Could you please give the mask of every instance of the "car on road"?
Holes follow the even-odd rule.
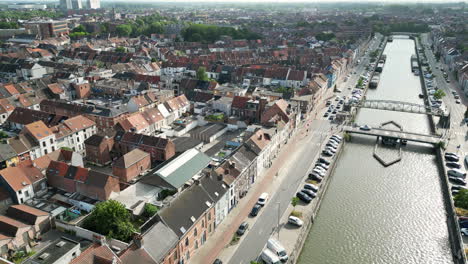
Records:
[[[257,216],[262,207],[260,206],[262,205],[256,204],[255,204],[250,213],[251,216],[253,217]]]
[[[328,117],[328,120],[333,121],[334,120],[334,116],[332,115]]]
[[[451,188],[451,190],[455,190],[468,189],[467,187],[459,185],[453,185]]]
[[[326,147],[326,151],[327,150],[334,154],[336,153],[337,149],[332,147]]]
[[[223,263],[220,259],[216,259],[213,263],[214,264],[223,264]]]
[[[333,156],[333,153],[325,149],[325,150],[322,151],[322,155],[330,157]]]
[[[261,256],[260,256],[263,262],[267,264],[280,264],[281,262],[278,256],[270,250],[268,249],[264,249],[261,254]]]
[[[329,116],[329,113],[327,112],[322,116],[326,118]]]
[[[370,131],[372,128],[371,127],[367,125],[363,125],[362,127],[361,125],[359,129],[365,131]]]
[[[464,185],[466,185],[466,181],[464,179],[456,177],[451,176],[447,177],[449,178],[449,180],[457,184]]]
[[[333,141],[329,141],[326,145],[328,147],[334,147],[334,148],[338,147],[338,144]]]
[[[335,143],[333,144],[340,145],[338,144],[342,141],[341,140],[334,138],[330,138],[328,142],[331,143]]]
[[[248,230],[249,224],[247,222],[243,222],[239,227],[236,232],[237,234],[237,235],[241,236]]]
[[[302,201],[306,203],[310,203],[312,200],[313,199],[306,194],[302,192],[297,192],[296,195],[296,197],[300,199]]]
[[[461,104],[461,101],[457,99],[455,102],[457,103],[455,104]]]
[[[303,221],[297,217],[293,216],[289,216],[288,221],[288,223],[295,226],[300,227],[303,225]]]
[[[257,204],[262,205],[260,206],[264,206],[266,203],[269,197],[269,194],[265,192],[261,194],[258,199]]]
[[[309,197],[314,198],[318,195],[317,194],[311,190],[305,189],[303,189],[300,191],[308,195]]]
[[[455,156],[445,156],[446,161],[457,162],[459,161],[459,157]]]

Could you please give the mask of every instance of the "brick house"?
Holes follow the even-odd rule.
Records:
[[[139,149],[134,149],[124,155],[114,162],[112,166],[113,174],[118,177],[121,181],[125,182],[129,182],[137,176],[151,168],[151,158],[149,154]]]
[[[266,110],[263,113],[261,117],[261,124],[264,125],[273,125],[275,124],[279,121],[284,121],[282,122],[287,123],[289,122],[288,109],[288,103],[284,100],[282,99],[277,101]]]
[[[124,133],[118,132],[114,138],[115,146],[114,150],[121,155],[129,152],[132,150],[137,148],[146,152],[150,154],[152,161],[165,161],[169,159],[175,155],[175,145],[171,140],[163,138],[150,136],[128,132]]]
[[[231,114],[245,120],[256,123],[260,121],[261,116],[266,106],[267,102],[265,98],[259,98],[251,99],[248,97],[238,96],[234,96],[231,106]]]
[[[63,162],[55,161],[51,161],[46,173],[49,185],[65,191],[71,193],[77,192],[83,195],[93,199],[104,201],[108,199],[112,192],[120,192],[119,182],[118,178],[99,172],[85,168],[69,165]]]
[[[112,160],[111,155],[111,151],[114,145],[114,139],[115,138],[96,134],[85,140],[86,160],[99,165],[105,165],[109,164]]]
[[[74,88],[76,96],[76,98],[80,99],[84,98],[88,98],[91,94],[91,87],[90,83],[85,83],[77,84],[73,83],[72,86]]]
[[[158,217],[177,235],[179,241],[176,247],[167,253],[162,263],[188,263],[193,252],[203,245],[215,230],[215,211],[214,202],[207,192],[203,189],[202,185],[196,184],[183,192],[172,202],[170,206],[164,209],[160,212]]]
[[[49,213],[40,210],[23,204],[21,205],[14,205],[10,206],[7,210],[7,216],[20,221],[23,223],[33,226],[35,232],[42,234],[51,229],[51,218]]]

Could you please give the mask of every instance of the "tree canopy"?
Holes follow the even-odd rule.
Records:
[[[12,22],[0,21],[0,29],[18,29],[19,27],[18,23],[14,22]]]
[[[464,189],[461,189],[457,195],[456,194],[454,198],[455,204],[455,206],[465,209],[468,209],[468,190]]]
[[[131,215],[127,210],[124,205],[117,201],[113,200],[109,200],[102,202],[98,203],[88,217],[84,220],[84,227],[100,234],[123,241],[129,241],[137,230],[133,225],[131,221]]]
[[[224,35],[232,37],[234,39],[245,39],[249,40],[256,39],[260,39],[261,37],[260,35],[249,30],[245,28],[240,29],[236,29],[231,27],[221,27],[213,25],[199,24],[192,24],[182,30],[182,35],[185,41],[196,42],[212,43],[220,39]]]
[[[335,38],[335,34],[331,33],[327,33],[321,32],[322,33],[318,33],[315,37],[317,40],[322,41],[329,41],[334,38]]]
[[[204,81],[208,81],[208,76],[206,72],[206,68],[204,67],[199,67],[196,73],[196,78],[199,80]]]

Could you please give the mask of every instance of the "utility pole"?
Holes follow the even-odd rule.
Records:
[[[281,204],[280,200],[278,203],[277,201],[278,209],[278,217],[277,221],[278,219],[277,224],[277,235],[279,241],[280,238],[280,227],[279,229],[280,223],[280,202]]]

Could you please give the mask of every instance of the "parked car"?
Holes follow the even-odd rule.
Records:
[[[314,165],[317,167],[322,167],[323,169],[328,170],[329,168],[329,166],[323,163],[319,162],[318,162]]]
[[[308,195],[309,197],[314,198],[318,195],[317,194],[311,190],[305,189],[303,189],[300,191]]]
[[[261,254],[261,258],[264,263],[269,264],[280,264],[281,262],[278,256],[270,250],[268,249],[264,249]]]
[[[262,207],[260,206],[262,205],[256,204],[255,204],[250,213],[251,216],[253,217],[257,216]]]
[[[294,225],[300,227],[303,225],[303,221],[297,217],[293,216],[289,216],[288,221],[289,224]]]
[[[257,203],[258,204],[262,206],[264,206],[266,203],[269,197],[269,194],[265,192],[266,193],[263,193],[260,195],[258,200]]]
[[[460,230],[462,235],[464,236],[468,236],[468,228],[461,228],[461,230]]]
[[[237,235],[242,236],[247,230],[249,226],[250,225],[246,222],[243,222],[239,227],[237,231],[236,230]]]
[[[319,190],[319,187],[313,184],[307,183],[304,185],[304,189],[308,189],[313,191],[316,192]]]
[[[466,178],[466,172],[463,171],[459,169],[451,169],[449,170],[448,171],[448,175],[451,176],[459,178],[464,178],[462,179]]]
[[[333,153],[327,150],[323,150],[322,153],[324,156],[328,156],[329,157],[333,156]]]
[[[445,156],[446,161],[457,162],[459,161],[459,158],[456,156]]]
[[[223,263],[220,259],[216,259],[213,263],[214,264],[223,264]]]
[[[459,156],[455,153],[449,152],[445,152],[444,156],[446,157],[449,156],[453,156],[459,158]]]
[[[267,242],[267,248],[277,255],[279,259],[283,262],[286,262],[288,259],[288,255],[284,247],[279,241],[274,238],[270,238]]]
[[[446,162],[446,166],[452,168],[460,169],[461,167],[461,165],[457,162]]]
[[[313,199],[306,194],[302,192],[298,192],[296,195],[296,197],[297,197],[302,201],[306,203],[310,203],[312,200]]]
[[[330,162],[327,160],[323,158],[319,158],[318,161],[318,162],[328,165],[330,165]]]
[[[449,178],[449,180],[457,184],[466,185],[466,181],[464,179],[456,177],[451,176],[447,177]]]
[[[335,141],[330,141],[326,144],[327,148],[328,146],[332,147],[337,148],[338,145],[335,143],[333,142]]]
[[[311,173],[308,178],[312,180],[314,180],[318,182],[321,182],[323,179],[323,177],[315,173]]]

